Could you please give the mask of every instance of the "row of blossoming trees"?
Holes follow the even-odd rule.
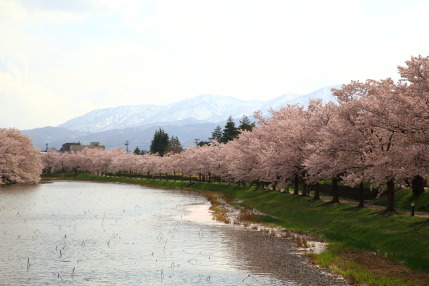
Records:
[[[238,138],[225,144],[215,142],[209,146],[191,147],[180,153],[163,156],[127,154],[121,149],[107,151],[87,150],[78,154],[66,154],[50,152],[43,156],[44,168],[50,172],[59,170],[82,171],[97,173],[129,173],[150,175],[167,174],[174,174],[188,177],[197,175],[207,178],[217,178],[223,181],[247,183],[270,184],[275,190],[292,184],[297,194],[299,182],[303,184],[304,196],[311,186],[316,188],[320,180],[331,180],[334,188],[334,202],[338,201],[337,182],[341,180],[348,184],[359,186],[358,190],[362,191],[363,182],[368,182],[378,186],[384,186],[388,199],[387,211],[394,211],[394,188],[396,184],[408,181],[422,186],[423,178],[427,177],[429,169],[429,57],[411,57],[404,67],[399,67],[401,79],[395,82],[391,78],[380,80],[354,81],[332,91],[337,98],[338,104],[330,103],[324,105],[321,101],[312,101],[307,108],[294,105],[286,106],[277,111],[271,110],[268,117],[256,112],[257,126],[251,131],[242,131]]]

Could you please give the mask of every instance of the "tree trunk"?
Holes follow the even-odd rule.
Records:
[[[211,174],[209,171],[208,176],[208,183],[211,183]]]
[[[277,189],[277,183],[278,182],[274,183],[272,189],[273,187],[273,191],[276,191]]]
[[[299,193],[298,191],[299,185],[299,179],[297,175],[294,178],[294,190],[293,194],[296,195],[300,194]]]
[[[337,178],[333,178],[332,181],[332,189],[333,197],[331,201],[329,202],[334,203],[339,203],[339,193],[338,184],[338,180]]]
[[[314,195],[313,200],[320,200],[320,184],[318,181],[315,185],[314,189],[315,191]]]
[[[385,212],[396,212],[394,206],[394,197],[395,193],[394,186],[395,188],[394,180],[392,179],[387,182],[387,188],[386,192],[387,198],[387,206]]]
[[[302,191],[301,196],[306,197],[308,192],[308,185],[307,183],[303,181],[302,186]]]
[[[418,175],[414,177],[412,181],[412,188],[413,196],[417,197],[424,193],[424,178],[419,175]]]
[[[359,208],[363,208],[364,206],[364,184],[362,181],[359,185],[358,194],[359,202],[358,206]]]

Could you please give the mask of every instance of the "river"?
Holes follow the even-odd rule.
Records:
[[[308,263],[305,258],[295,254],[296,250],[289,240],[273,237],[261,232],[216,222],[211,218],[208,200],[194,192],[149,188],[136,185],[66,181],[55,181],[51,183],[32,186],[9,186],[0,188],[0,285],[345,285],[344,281],[328,274]]]

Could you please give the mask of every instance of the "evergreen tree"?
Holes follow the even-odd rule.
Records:
[[[254,122],[252,123],[246,115],[243,115],[240,121],[239,120],[240,124],[238,127],[239,131],[240,130],[252,131],[253,127],[255,127],[255,123]]]
[[[169,144],[169,136],[162,128],[158,128],[160,129],[156,131],[155,132],[153,139],[151,143],[150,150],[151,153],[156,154],[156,153],[162,156],[166,153],[167,148]]]
[[[141,152],[139,148],[138,149],[138,145],[133,152],[134,154],[139,155],[141,154]]]
[[[199,141],[196,145],[201,147],[206,145],[210,145],[212,143],[209,141]]]
[[[179,140],[177,136],[172,136],[169,140],[167,148],[165,153],[180,153],[183,149],[182,145]]]
[[[218,125],[214,130],[212,133],[211,137],[209,139],[211,142],[216,141],[220,142],[222,137],[222,131],[221,126]]]
[[[229,116],[229,117],[226,124],[224,130],[223,128],[222,136],[220,141],[221,143],[225,143],[235,139],[238,136],[239,132],[236,126],[235,127],[235,122],[233,121],[232,116]]]

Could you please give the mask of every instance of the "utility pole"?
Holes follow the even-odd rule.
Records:
[[[199,141],[199,139],[194,139],[195,141],[195,145],[198,145]]]
[[[128,149],[129,143],[128,139],[125,144],[126,148],[126,153],[130,152],[129,151]]]

